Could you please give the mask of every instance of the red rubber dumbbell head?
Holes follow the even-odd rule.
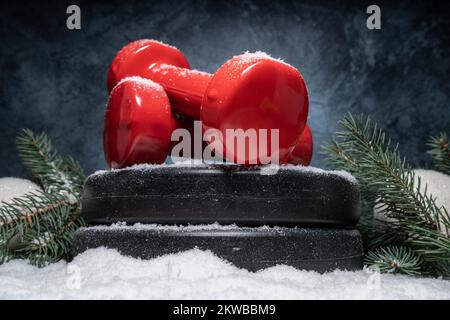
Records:
[[[105,157],[108,164],[111,168],[120,168],[140,163],[164,163],[171,147],[170,137],[177,124],[176,119],[173,117],[169,100],[163,88],[159,85],[149,80],[136,77],[126,78],[117,84],[112,90],[106,107],[103,136]]]
[[[118,82],[127,77],[136,76],[144,77],[145,73],[145,70],[150,68],[155,64],[165,64],[190,69],[189,63],[183,54],[176,48],[154,40],[143,39],[143,40],[134,41],[125,46],[118,52],[110,66],[107,77],[107,87],[109,92],[113,89]]]
[[[238,55],[222,65],[214,75],[207,88],[203,100],[202,107],[200,112],[203,123],[204,129],[213,128],[219,129],[225,138],[226,129],[240,128],[244,130],[251,129],[279,129],[279,157],[280,163],[286,163],[304,127],[308,113],[308,98],[306,85],[298,70],[291,66],[280,61],[273,59],[262,53]],[[242,163],[247,160],[255,161],[257,159],[247,159],[247,155],[233,152],[235,157],[226,159],[233,162]],[[223,141],[225,151],[231,151],[228,145]],[[270,151],[270,139],[268,139],[268,148]]]

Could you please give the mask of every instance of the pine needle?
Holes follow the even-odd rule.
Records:
[[[365,259],[365,264],[381,272],[390,273],[398,273],[410,275],[416,275],[421,273],[420,270],[423,264],[423,260],[410,249],[406,247],[389,246],[384,248],[379,248],[373,251],[368,252]]]
[[[433,159],[434,166],[440,171],[447,174],[450,174],[450,155],[449,142],[447,138],[447,134],[442,132],[439,136],[434,137],[430,137],[430,138],[427,144],[430,148],[428,152]]]
[[[61,157],[56,153],[50,140],[44,133],[36,135],[30,130],[24,129],[18,136],[16,140],[18,152],[24,163],[31,173],[35,181],[42,186],[43,191],[30,193],[1,204],[0,209],[0,263],[16,258],[28,259],[32,263],[39,266],[43,266],[69,256],[72,239],[76,230],[84,224],[80,214],[82,189],[85,177],[81,168],[77,162],[69,157]]]
[[[329,160],[335,167],[349,171],[356,177],[360,185],[363,203],[363,214],[359,228],[363,234],[366,250],[370,250],[391,245],[403,246],[409,248],[423,260],[424,264],[422,270],[425,274],[431,268],[436,275],[442,274],[450,275],[450,268],[445,267],[450,264],[450,240],[448,236],[450,228],[449,216],[445,208],[441,208],[436,205],[432,196],[427,191],[421,192],[422,182],[398,151],[398,146],[392,143],[381,129],[369,118],[359,117],[355,118],[348,113],[340,123],[345,131],[338,132],[329,145],[324,148]],[[379,208],[381,216],[386,217],[385,221],[374,221],[373,212],[375,205]]]

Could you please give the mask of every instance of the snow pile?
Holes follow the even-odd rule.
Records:
[[[195,249],[150,260],[140,260],[123,256],[114,250],[102,248],[88,250],[69,263],[61,262],[40,269],[20,260],[15,260],[0,266],[0,299],[230,299],[450,299],[450,281],[426,278],[416,278],[398,275],[377,274],[366,271],[351,272],[339,271],[321,275],[317,273],[297,270],[287,266],[277,266],[254,273],[239,269],[208,252]]]
[[[446,208],[450,214],[450,176],[437,171],[431,170],[417,169],[413,171],[416,173],[415,182],[416,187],[418,183],[419,176],[421,180],[421,192],[425,192],[425,186],[426,184],[427,194],[432,195],[433,199],[434,199],[437,206]]]
[[[423,195],[426,192],[427,195],[432,197],[439,208],[444,207],[450,215],[450,176],[433,170],[415,169],[415,177],[414,186],[417,187],[419,178],[421,182],[420,186],[420,190]],[[381,221],[392,222],[396,221],[396,218],[387,217],[384,211],[386,206],[383,204],[379,204],[374,207],[374,218]],[[450,230],[446,229],[443,223],[441,223],[442,233],[445,235],[450,236]]]
[[[0,179],[0,206],[2,205],[1,202],[5,202],[7,203],[14,198],[22,196],[28,193],[42,191],[40,187],[31,181],[24,179],[12,177],[5,177]]]

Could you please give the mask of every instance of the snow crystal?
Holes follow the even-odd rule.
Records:
[[[43,245],[50,240],[53,235],[49,232],[45,232],[38,237],[32,240],[31,243],[35,244],[36,245]]]
[[[98,170],[94,172],[91,176],[99,176],[107,173],[113,171],[133,170],[142,171],[152,170],[164,167],[170,167],[168,166],[175,167],[208,167],[202,160],[196,159],[188,159],[170,164],[162,163],[164,164],[137,164],[127,167],[118,169],[102,170]]]
[[[356,180],[351,174],[346,171],[340,170],[326,170],[310,166],[293,165],[293,164],[276,165],[258,167],[262,175],[271,175],[278,172],[278,170],[283,168],[291,170],[301,171],[313,175],[333,175],[338,176],[354,184],[358,183]],[[165,167],[176,167],[180,168],[185,167],[200,167],[209,168],[211,166],[199,159],[187,159],[182,161],[178,161],[172,164],[137,164],[125,168],[106,170],[99,170],[93,173],[91,176],[98,176],[106,174],[111,171],[133,170],[144,171]],[[232,166],[235,164],[229,164]],[[212,166],[215,168],[218,166]]]
[[[180,50],[174,46],[170,45],[159,40],[151,39],[145,39],[143,40],[137,40],[140,41],[149,41],[158,43],[165,46],[169,47],[173,49]]]
[[[343,170],[327,170],[311,166],[304,166],[300,165],[286,164],[279,167],[289,168],[288,169],[306,172],[307,173],[321,175],[335,175],[340,177],[354,184],[357,184],[357,181],[355,177],[348,172]]]
[[[163,231],[190,232],[197,231],[220,230],[220,231],[239,230],[243,229],[257,231],[266,230],[283,231],[285,228],[275,226],[273,227],[266,226],[254,227],[240,227],[235,224],[222,225],[217,222],[211,224],[189,225],[170,225],[152,224],[148,224],[136,223],[132,225],[128,225],[124,222],[119,222],[111,225],[99,225],[95,226],[85,227],[83,229],[87,228],[94,231],[111,230],[133,230],[146,231],[144,230]]]
[[[303,271],[284,265],[275,266],[255,273],[240,269],[225,261],[210,252],[194,249],[149,260],[141,260],[121,255],[115,250],[96,247],[77,256],[72,262],[68,263],[62,261],[43,268],[37,268],[22,260],[13,260],[0,266],[0,299],[450,299],[450,281],[428,278],[417,278],[400,275],[380,274],[365,270],[355,272],[339,271],[323,274],[310,271]]]
[[[10,203],[13,198],[20,197],[28,193],[42,191],[40,187],[31,181],[24,179],[12,177],[5,177],[0,179],[0,207],[2,202]]]
[[[292,67],[292,66],[281,59],[277,58],[274,58],[268,54],[264,52],[260,51],[253,52],[245,51],[243,54],[235,56],[232,58],[237,58],[242,64],[246,64],[254,62],[254,61],[266,59],[276,61],[278,62],[286,65]]]
[[[261,175],[271,175],[276,174],[279,170],[283,168],[291,170],[300,171],[313,175],[333,175],[338,176],[348,181],[353,184],[357,183],[356,179],[349,172],[341,170],[326,170],[314,167],[289,164],[278,165],[270,164],[272,165],[256,167],[260,169]],[[144,171],[152,170],[169,166],[181,168],[198,167],[210,168],[211,166],[199,159],[187,159],[182,161],[178,161],[172,164],[162,163],[164,164],[150,164],[146,163],[133,165],[129,167],[117,169],[105,170],[97,170],[90,176],[93,177],[100,176],[106,174],[111,171],[133,170]],[[213,166],[213,168],[217,168],[217,166]],[[230,164],[232,167],[234,164]]]
[[[130,76],[132,77],[127,77],[122,79],[117,83],[113,89],[113,90],[120,85],[125,82],[129,81],[133,82],[136,86],[141,86],[145,88],[150,88],[154,89],[158,91],[164,92],[164,91],[163,87],[153,81],[149,79],[147,79],[137,76]]]
[[[164,75],[167,75],[169,70],[176,70],[176,74],[177,74],[182,77],[186,77],[189,75],[199,75],[204,76],[211,77],[211,74],[193,69],[181,68],[178,67],[173,65],[163,64],[158,64],[151,68],[152,71],[160,73]]]

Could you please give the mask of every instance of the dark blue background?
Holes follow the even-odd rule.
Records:
[[[15,152],[14,138],[20,128],[27,127],[37,131],[46,130],[60,151],[71,155],[81,162],[87,173],[105,167],[102,148],[103,111],[107,98],[105,79],[107,69],[116,52],[127,42],[142,38],[155,38],[176,46],[186,54],[193,68],[213,72],[230,57],[246,50],[261,50],[281,58],[300,69],[309,87],[311,104],[309,119],[314,135],[316,146],[313,165],[326,166],[318,148],[338,129],[337,122],[346,111],[370,114],[400,146],[402,152],[415,166],[429,166],[425,143],[429,135],[445,130],[450,131],[450,75],[449,7],[446,2],[374,1],[382,8],[382,30],[371,31],[366,28],[366,8],[372,2],[266,1],[167,1],[44,2],[2,1],[0,24],[0,84],[0,176],[11,175],[20,176],[26,173]],[[72,3],[80,5],[82,12],[82,28],[79,32],[66,30],[66,6]]]

